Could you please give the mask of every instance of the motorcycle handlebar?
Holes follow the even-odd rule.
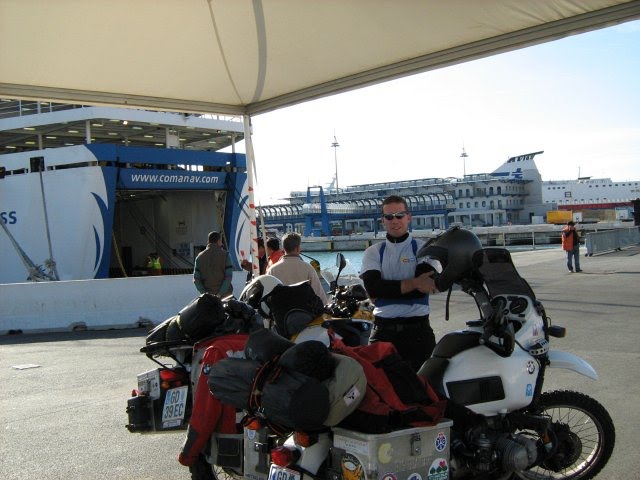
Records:
[[[494,300],[493,311],[490,317],[485,321],[483,333],[479,341],[480,344],[485,345],[502,357],[509,357],[513,352],[515,344],[515,333],[512,325],[505,322],[506,315],[508,312],[506,308],[507,304],[506,299],[499,297]],[[497,343],[489,339],[494,336],[500,339],[501,343]]]

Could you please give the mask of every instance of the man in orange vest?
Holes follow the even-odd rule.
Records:
[[[562,232],[562,249],[567,252],[567,267],[570,273],[574,272],[573,264],[575,264],[575,272],[581,272],[579,260],[580,259],[579,248],[580,238],[573,221],[569,221]]]

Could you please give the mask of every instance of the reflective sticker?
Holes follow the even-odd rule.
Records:
[[[526,395],[527,397],[531,397],[533,394],[533,385],[531,384],[527,384],[526,389]]]
[[[530,360],[527,363],[527,371],[529,374],[533,374],[535,371],[535,365],[534,361]]]

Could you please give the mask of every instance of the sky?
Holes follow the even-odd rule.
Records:
[[[511,156],[540,151],[536,161],[543,180],[563,180],[586,176],[624,180],[640,180],[640,20],[400,79],[255,116],[252,120],[257,176],[255,191],[257,202],[263,205],[277,203],[292,190],[306,190],[307,186],[328,185],[338,170],[338,187],[388,181],[435,177],[460,177],[465,174],[492,172]],[[331,147],[335,137],[340,147]],[[467,155],[463,162],[463,148]]]

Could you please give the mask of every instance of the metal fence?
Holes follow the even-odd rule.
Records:
[[[585,243],[587,251],[586,255],[591,256],[595,254],[603,253],[622,249],[640,243],[640,227],[635,227],[631,228],[619,229],[587,233]]]

